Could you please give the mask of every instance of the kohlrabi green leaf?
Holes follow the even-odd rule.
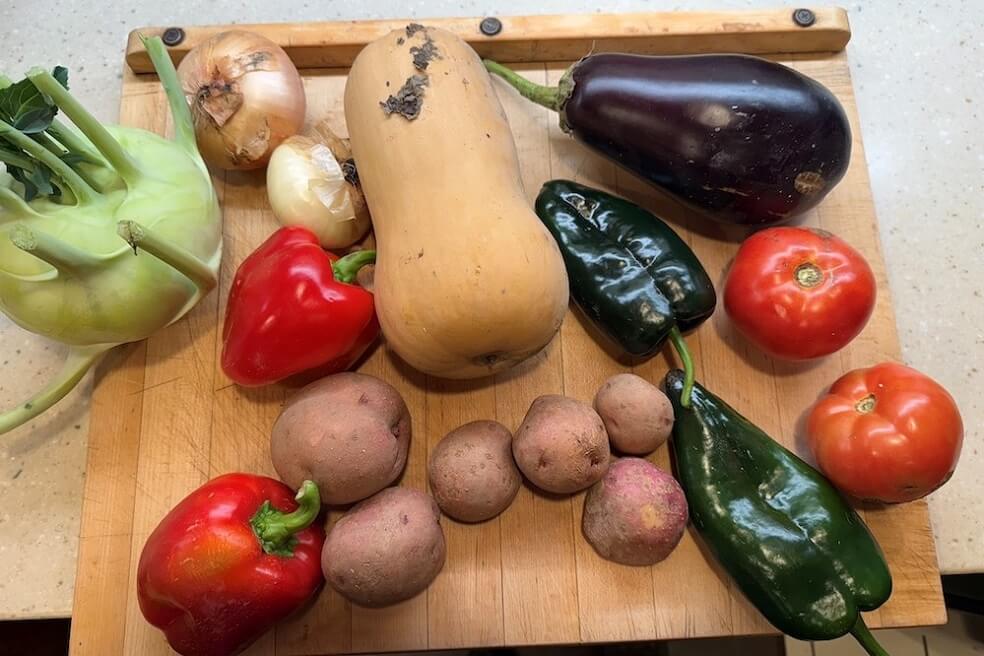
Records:
[[[100,125],[67,91],[67,72],[60,67],[51,72],[32,68],[26,79],[14,84],[0,75],[0,159],[16,182],[0,186],[0,310],[25,329],[70,345],[70,354],[61,372],[35,397],[0,415],[0,434],[16,427],[49,408],[73,388],[101,354],[119,344],[142,339],[181,318],[215,285],[221,253],[221,215],[209,173],[197,150],[190,113],[170,58],[159,38],[143,40],[163,84],[174,120],[174,141],[140,129]],[[58,111],[74,123],[78,131],[57,121]]]
[[[35,86],[30,79],[26,78],[18,82],[0,90],[0,119],[8,123],[24,134],[35,134],[43,132],[48,129],[57,113],[58,107]],[[67,90],[67,69],[58,65],[54,70],[53,77]]]

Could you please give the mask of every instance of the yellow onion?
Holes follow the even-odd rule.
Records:
[[[270,159],[267,171],[267,192],[272,210],[281,224],[288,226],[303,226],[316,234],[322,246],[328,249],[340,249],[351,245],[363,237],[370,227],[370,218],[363,194],[357,184],[357,177],[348,144],[333,133],[324,121],[312,128],[308,136],[292,136],[277,147]]]
[[[178,72],[184,92],[190,104],[199,151],[208,164],[221,169],[255,169],[265,165],[274,149],[288,137],[297,133],[303,125],[305,114],[305,98],[301,77],[283,49],[265,37],[247,31],[233,30],[218,34],[192,49],[179,65]]]

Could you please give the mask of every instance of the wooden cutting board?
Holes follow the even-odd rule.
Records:
[[[169,653],[161,634],[143,621],[136,599],[134,570],[146,537],[172,505],[210,477],[235,470],[274,474],[268,455],[269,431],[289,389],[279,386],[245,390],[231,383],[219,369],[220,330],[228,288],[239,262],[276,228],[260,173],[216,173],[215,184],[223,202],[225,243],[220,286],[185,318],[143,342],[116,349],[99,368],[93,402],[71,646],[74,656],[151,655]],[[354,607],[326,588],[313,605],[270,632],[247,653],[253,655],[401,651],[482,646],[621,641],[767,633],[773,631],[711,559],[691,529],[670,559],[650,568],[631,568],[600,560],[580,534],[583,495],[553,499],[525,487],[502,517],[475,526],[442,520],[448,543],[447,565],[427,592],[383,611]],[[498,36],[483,36],[477,19],[427,20],[460,33],[484,54],[512,63],[536,83],[555,83],[569,61],[593,49],[654,53],[727,51],[763,53],[823,82],[841,99],[854,129],[854,155],[846,178],[804,222],[835,232],[864,252],[876,273],[880,294],[875,312],[864,333],[842,352],[818,362],[794,364],[770,360],[734,333],[722,310],[687,339],[695,353],[698,378],[784,444],[803,453],[798,442],[804,412],[831,381],[848,369],[901,358],[881,251],[848,66],[842,50],[851,35],[844,11],[822,8],[809,28],[795,25],[791,10],[771,12],[609,15],[503,18]],[[558,392],[589,401],[606,376],[629,370],[658,383],[671,363],[666,355],[644,362],[619,362],[603,350],[578,313],[570,312],[559,335],[544,352],[514,370],[489,379],[463,382],[427,378],[404,365],[382,345],[360,369],[398,386],[412,413],[414,438],[402,485],[425,489],[427,454],[447,431],[471,419],[494,418],[514,429],[536,395]],[[635,177],[594,155],[562,133],[554,115],[519,98],[511,89],[497,83],[518,147],[530,201],[544,180],[563,176],[611,190],[656,210],[676,225],[718,283],[746,231],[698,220],[664,199]],[[939,624],[945,621],[937,561],[925,502],[861,510],[885,551],[896,582],[892,600],[866,618],[872,627]],[[303,70],[311,122],[326,117],[338,132],[345,134],[342,100],[346,69],[362,44],[408,21],[247,26],[282,44]],[[164,95],[153,75],[138,43],[131,37],[122,91],[121,123],[164,133],[171,129]],[[193,45],[221,28],[189,28],[173,53],[177,60]],[[668,450],[664,446],[651,459],[669,468]]]

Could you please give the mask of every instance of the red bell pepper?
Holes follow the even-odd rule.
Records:
[[[323,376],[351,368],[380,334],[372,293],[351,283],[362,266],[375,261],[375,251],[357,251],[341,258],[322,249],[315,234],[303,227],[285,227],[280,229],[243,261],[237,272],[230,291],[223,332],[222,369],[231,379],[244,386],[269,384],[316,367]]]
[[[146,541],[138,566],[137,587],[139,605],[146,620],[163,631],[172,648],[184,656],[227,656],[241,652],[276,623],[306,602],[324,581],[319,559],[325,538],[324,528],[315,522],[320,510],[320,498],[316,484],[306,480],[295,497],[289,487],[271,478],[235,472],[215,478],[191,493],[169,512]]]

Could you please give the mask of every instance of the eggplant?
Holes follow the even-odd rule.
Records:
[[[485,60],[487,69],[503,78],[528,99],[559,112],[561,128],[581,142],[643,178],[692,209],[711,218],[730,223],[760,226],[784,222],[814,207],[844,177],[851,155],[851,131],[845,112],[836,97],[823,85],[785,66],[756,57],[726,54],[683,56],[649,56],[609,53],[586,56],[567,70],[556,87],[539,86],[496,62]]]

